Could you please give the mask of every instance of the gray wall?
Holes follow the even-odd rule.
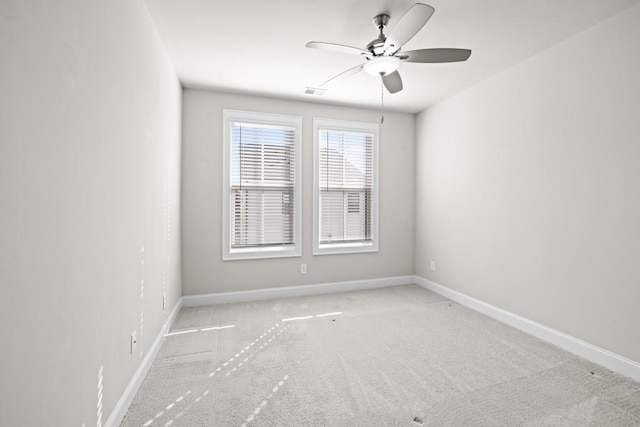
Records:
[[[106,421],[180,295],[179,201],[181,90],[142,0],[106,2],[77,0],[47,1],[3,0],[0,5],[0,282],[3,304],[0,314],[0,381],[0,426],[95,426]],[[129,336],[135,329],[141,339],[135,355],[129,355]],[[162,291],[168,293],[168,308],[162,309]]]
[[[636,6],[421,113],[417,118],[416,195],[416,274],[639,362],[638,328],[640,324],[640,128],[640,6]],[[436,260],[436,272],[429,270],[429,260]]]
[[[414,115],[398,113],[387,113],[381,129],[380,146],[380,253],[312,256],[312,224],[313,146],[312,129],[313,117],[318,117],[375,122],[381,120],[379,111],[354,109],[301,102],[279,100],[186,89],[183,95],[182,233],[183,261],[183,295],[189,295],[365,279],[410,275],[414,274],[414,200]],[[303,234],[303,257],[260,260],[222,261],[222,112],[224,108],[303,116],[303,122]],[[308,274],[300,275],[300,263],[308,263]]]

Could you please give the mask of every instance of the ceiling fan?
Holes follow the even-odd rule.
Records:
[[[364,63],[349,69],[329,79],[319,87],[322,88],[329,84],[354,75],[363,70],[372,75],[380,76],[385,87],[391,93],[399,92],[403,87],[402,79],[397,71],[401,62],[428,63],[438,63],[459,62],[467,60],[471,54],[470,49],[441,48],[422,49],[407,51],[401,51],[402,47],[415,36],[431,17],[435,11],[432,6],[416,2],[399,20],[391,30],[388,36],[384,35],[384,30],[388,23],[390,18],[389,14],[380,14],[374,17],[374,24],[379,30],[379,36],[370,42],[364,49],[340,44],[311,41],[305,47],[335,52],[360,55],[367,59]]]

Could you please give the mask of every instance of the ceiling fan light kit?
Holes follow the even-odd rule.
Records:
[[[378,37],[370,42],[364,49],[339,44],[313,41],[306,44],[306,47],[335,52],[359,55],[365,58],[366,62],[349,69],[331,78],[318,87],[323,88],[332,83],[357,74],[363,70],[369,74],[381,77],[384,87],[391,93],[396,93],[402,90],[403,86],[401,77],[397,70],[402,62],[425,63],[440,63],[459,62],[467,60],[471,54],[471,50],[450,48],[424,49],[403,52],[402,47],[418,33],[431,17],[435,11],[434,7],[421,3],[416,3],[400,18],[387,36],[383,32],[390,20],[390,16],[386,14],[380,14],[374,17],[373,23],[379,31]]]
[[[364,71],[372,75],[377,76],[383,76],[391,73],[397,70],[400,64],[400,60],[398,58],[391,56],[378,56],[369,60],[364,66]]]

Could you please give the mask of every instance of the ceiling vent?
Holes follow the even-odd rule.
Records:
[[[307,87],[306,86],[305,93],[305,94],[322,96],[323,95],[327,92],[327,89],[323,88]]]

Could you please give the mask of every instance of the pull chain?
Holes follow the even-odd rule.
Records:
[[[385,123],[384,122],[384,85],[381,78],[381,124]]]

